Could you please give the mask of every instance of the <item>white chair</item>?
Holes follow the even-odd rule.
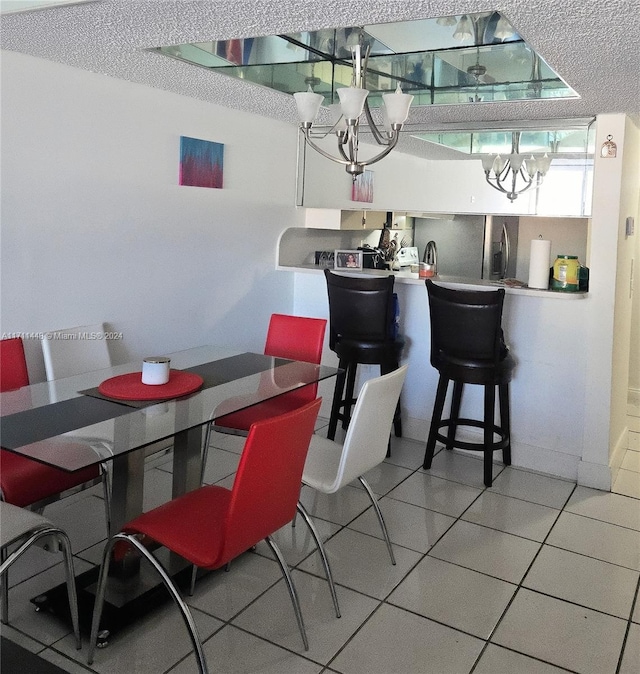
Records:
[[[47,381],[70,377],[97,370],[111,367],[112,363],[103,323],[52,331],[45,334],[41,341]],[[107,526],[107,530],[110,531],[110,505],[112,488],[111,469],[109,461],[100,463],[101,479],[103,486]],[[106,458],[113,450],[107,438],[93,438],[92,445],[95,451]],[[66,435],[73,436],[75,432],[70,432]],[[52,400],[56,392],[52,389]],[[54,387],[55,383],[48,386]]]
[[[55,544],[64,555],[66,579],[73,629],[76,641],[76,648],[81,649],[79,628],[77,599],[73,561],[70,543],[67,534],[41,515],[5,502],[0,501],[0,551],[2,562],[0,566],[2,601],[2,622],[8,624],[8,569],[15,562],[35,543],[45,537]],[[12,546],[17,546],[10,553],[8,548]]]
[[[82,326],[48,332],[41,341],[45,365],[46,376],[48,381],[72,376],[113,366],[105,335],[104,324],[99,324]]]
[[[388,374],[366,381],[359,393],[343,445],[314,433],[312,438],[302,477],[303,484],[326,494],[333,494],[356,479],[360,481],[371,501],[380,524],[392,563],[396,563],[385,523],[375,495],[363,475],[381,463],[386,455],[391,427],[408,366],[404,365]],[[326,573],[333,595],[335,595],[331,573]],[[326,555],[320,542],[319,547],[324,562]]]

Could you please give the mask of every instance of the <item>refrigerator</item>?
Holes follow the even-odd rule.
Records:
[[[518,217],[510,216],[486,215],[447,214],[416,217],[414,221],[414,245],[418,247],[419,260],[423,260],[428,242],[435,241],[437,254],[437,274],[444,276],[453,276],[475,279],[497,280],[503,278],[514,278],[516,271],[518,236]]]

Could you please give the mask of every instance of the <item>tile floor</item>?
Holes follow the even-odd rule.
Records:
[[[573,483],[496,464],[494,487],[484,489],[480,459],[440,450],[429,474],[421,469],[423,444],[394,438],[391,458],[367,476],[380,500],[394,546],[397,564],[392,565],[364,491],[354,485],[329,498],[303,489],[303,502],[315,517],[327,548],[338,587],[342,618],[336,620],[318,557],[302,522],[278,532],[277,539],[293,571],[310,640],[310,651],[304,652],[280,572],[265,544],[235,561],[229,573],[215,571],[199,581],[191,604],[212,673],[370,674],[554,674],[564,672],[591,674],[637,674],[640,669],[640,475],[640,427],[635,425],[614,494],[578,487]],[[2,626],[2,634],[70,672],[181,674],[197,671],[187,635],[175,607],[170,602],[99,650],[92,668],[86,667],[86,647],[76,652],[68,628],[49,614],[35,612],[28,599],[64,578],[57,556],[35,549],[11,570],[10,626]],[[102,506],[98,493],[83,493],[51,506],[46,514],[70,532],[79,572],[98,560],[105,535]],[[216,435],[205,480],[230,484],[237,462],[242,438]],[[166,499],[170,489],[169,455],[149,463],[145,507],[150,508]]]

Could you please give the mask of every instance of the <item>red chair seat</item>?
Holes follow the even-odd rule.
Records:
[[[230,559],[246,550],[242,550],[228,559],[222,559],[222,548],[225,543],[223,527],[225,522],[223,518],[211,517],[212,512],[224,512],[228,509],[231,498],[231,490],[216,486],[208,486],[183,495],[130,521],[122,530],[126,533],[135,533],[142,534],[170,549],[199,567],[211,570],[224,565]]]
[[[215,421],[215,425],[219,427],[248,431],[252,423],[280,415],[300,407],[317,397],[317,385],[310,385],[301,389],[292,391],[236,412],[219,417]]]
[[[0,484],[5,501],[20,507],[28,506],[48,498],[72,488],[100,477],[100,469],[98,465],[88,467],[80,471],[71,473],[57,469],[5,450],[0,450]]]

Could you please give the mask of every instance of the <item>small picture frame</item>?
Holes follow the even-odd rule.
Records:
[[[362,270],[363,266],[363,252],[359,250],[335,250],[334,259],[334,268],[342,270]]]

